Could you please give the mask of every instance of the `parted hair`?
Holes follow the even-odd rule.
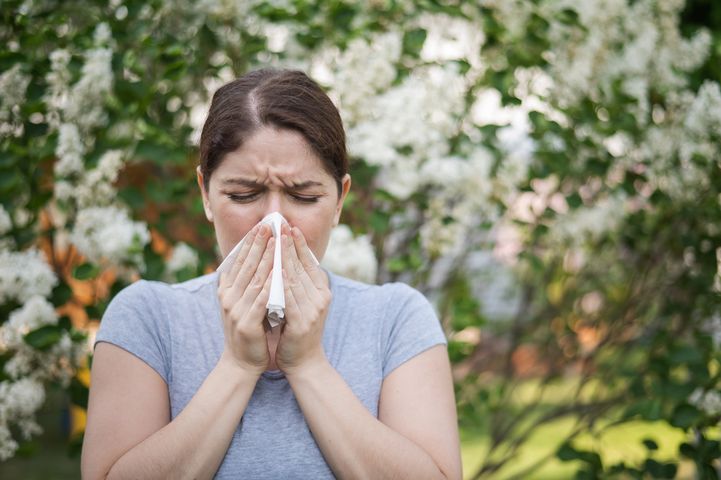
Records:
[[[335,179],[340,195],[342,178],[349,171],[344,127],[338,110],[320,86],[302,71],[266,68],[252,71],[220,87],[214,94],[200,138],[200,165],[206,191],[209,186],[210,177],[226,155],[236,150],[260,128],[268,126],[300,132],[322,162],[324,169]]]

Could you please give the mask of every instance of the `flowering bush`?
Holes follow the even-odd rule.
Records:
[[[714,474],[720,445],[709,437],[719,420],[721,301],[721,151],[720,37],[712,16],[699,14],[709,3],[653,0],[424,2],[198,1],[5,1],[0,38],[7,47],[0,57],[0,292],[3,314],[0,330],[0,458],[12,457],[18,434],[26,439],[39,431],[32,416],[42,403],[44,382],[60,382],[82,407],[87,390],[72,376],[87,354],[86,330],[92,331],[110,297],[138,276],[176,282],[202,274],[218,263],[215,242],[194,183],[195,148],[210,95],[216,87],[253,67],[271,65],[304,69],[317,79],[339,105],[347,130],[354,186],[324,262],[329,269],[367,281],[405,280],[423,291],[437,306],[450,341],[462,426],[484,432],[492,441],[475,476],[523,474],[510,463],[532,431],[563,417],[577,422],[562,445],[551,446],[560,460],[574,461],[579,473],[673,476],[684,458],[702,475]],[[648,457],[610,465],[598,454],[577,444],[579,434],[601,435],[608,425],[638,420],[664,422],[688,436],[675,459],[654,459],[656,440],[647,440]],[[574,392],[550,409],[544,393],[559,383],[575,385]],[[541,382],[534,395],[515,395],[529,376]]]

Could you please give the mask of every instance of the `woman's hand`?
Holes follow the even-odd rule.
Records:
[[[327,276],[313,259],[302,232],[297,227],[291,228],[287,225],[282,226],[282,257],[285,303],[285,320],[275,356],[276,363],[281,370],[288,374],[315,363],[326,361],[322,345],[324,325],[331,299]]]
[[[269,227],[265,224],[252,228],[230,270],[221,274],[218,290],[225,341],[223,356],[247,371],[259,375],[267,368],[270,358],[263,324],[266,314],[266,306],[270,292],[271,272],[273,265],[274,240]]]

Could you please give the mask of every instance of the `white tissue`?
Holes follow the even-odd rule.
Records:
[[[282,215],[278,212],[273,212],[262,219],[258,224],[268,224],[276,241],[274,253],[273,268],[271,275],[271,286],[269,298],[266,306],[267,310],[267,318],[272,328],[283,322],[285,305],[283,278],[282,278],[281,227],[283,223],[288,223]],[[230,269],[242,246],[247,235],[245,235],[226,257],[216,270],[219,274]],[[309,250],[313,259],[317,264],[319,263],[313,253]]]

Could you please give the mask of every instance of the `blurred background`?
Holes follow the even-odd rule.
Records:
[[[139,278],[179,282],[214,270],[219,258],[211,225],[206,221],[195,179],[199,133],[213,91],[250,69],[267,66],[303,69],[323,86],[340,109],[347,131],[353,187],[323,263],[332,271],[367,282],[403,281],[421,290],[435,306],[447,335],[456,388],[465,475],[467,479],[720,478],[721,386],[721,3],[711,0],[493,0],[465,1],[151,0],[1,0],[0,5],[0,409],[0,478],[78,478],[92,341],[106,305],[117,292]]]

